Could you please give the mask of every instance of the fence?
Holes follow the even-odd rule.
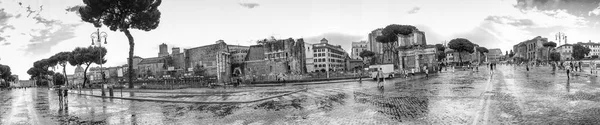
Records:
[[[183,78],[161,79],[147,79],[137,80],[133,81],[134,85],[137,88],[156,89],[170,89],[189,88],[193,88],[210,87],[211,83],[216,83],[216,77],[207,77],[203,78],[197,77],[193,77],[191,78]],[[119,88],[128,86],[128,81],[119,81],[115,88]]]

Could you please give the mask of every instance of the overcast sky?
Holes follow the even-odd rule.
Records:
[[[158,44],[165,43],[170,47],[175,46],[187,48],[211,44],[220,39],[229,44],[249,45],[254,44],[256,40],[274,36],[278,38],[304,38],[310,43],[315,43],[322,38],[327,38],[331,43],[340,44],[349,52],[350,42],[365,40],[370,31],[391,24],[406,24],[415,26],[426,33],[427,43],[432,44],[440,43],[456,38],[466,38],[477,44],[489,48],[500,48],[504,51],[510,50],[514,44],[538,36],[546,37],[554,41],[554,33],[561,32],[567,33],[570,43],[589,40],[599,42],[600,0],[595,0],[164,0],[158,9],[162,12],[159,28],[149,32],[131,30],[136,43],[134,54],[145,58],[158,56]],[[96,30],[92,24],[82,22],[73,8],[84,3],[80,0],[1,0],[0,5],[0,64],[10,65],[13,73],[19,75],[21,79],[29,79],[26,70],[31,67],[33,62],[50,56],[61,51],[70,51],[77,47],[86,47],[91,45],[90,34]],[[100,28],[108,33],[107,56],[108,61],[106,66],[115,66],[125,64],[128,50],[127,37],[121,32],[115,32]],[[68,75],[73,73],[73,67],[67,67]]]

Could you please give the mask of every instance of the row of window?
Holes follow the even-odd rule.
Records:
[[[317,68],[323,67],[327,67],[325,66],[329,65],[330,68],[335,67],[344,67],[344,65],[343,64],[317,64],[313,66]]]
[[[312,51],[317,52],[326,52],[328,50],[326,49],[315,49]]]
[[[328,59],[327,58],[327,62],[337,62],[341,63],[345,61],[337,59]],[[313,59],[314,62],[325,62],[326,60],[325,58],[321,58],[317,59]]]

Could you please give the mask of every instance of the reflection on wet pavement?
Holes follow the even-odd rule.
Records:
[[[382,88],[377,87],[374,81],[351,82],[305,86],[309,90],[252,103],[230,104],[199,104],[169,103],[100,98],[70,94],[67,108],[60,108],[55,91],[44,88],[22,90],[1,91],[0,124],[164,124],[470,124],[479,119],[482,124],[581,124],[600,123],[600,104],[600,87],[597,77],[576,76],[567,81],[564,73],[552,74],[543,68],[532,68],[530,72],[508,66],[501,66],[492,78],[485,69],[479,72],[463,71],[438,73],[428,78],[402,79],[388,79]],[[230,99],[240,95],[248,94],[248,91],[213,96],[222,99]],[[162,94],[144,93],[123,92],[130,96],[156,96]],[[162,98],[194,96],[206,96],[200,95],[171,93]],[[479,103],[485,96],[489,96],[490,103]],[[264,95],[277,93],[283,91],[272,91]],[[485,89],[488,84],[492,87],[489,91]]]

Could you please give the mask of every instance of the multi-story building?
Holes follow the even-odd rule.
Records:
[[[548,42],[547,38],[543,38],[540,36],[538,36],[534,38],[533,39],[524,41],[518,44],[513,46],[513,50],[517,50],[515,52],[515,56],[517,57],[521,57],[529,61],[534,61],[538,60],[542,61],[548,59],[547,56],[543,56],[549,54],[542,54],[549,49],[546,48],[548,47],[544,47],[543,44]]]
[[[591,43],[591,39],[590,41],[585,43],[583,42],[578,42],[577,44],[581,45],[590,49],[590,50],[589,54],[584,57],[588,57],[588,58],[594,55],[600,56],[600,43],[592,42]]]
[[[307,43],[306,42],[304,43],[305,49],[304,53],[305,51],[306,61],[306,71],[309,72],[314,72],[315,70],[314,60],[313,59],[314,57],[313,44]]]
[[[319,43],[313,45],[313,59],[314,63],[315,71],[328,71],[326,70],[333,71],[344,70],[345,68],[345,60],[346,52],[342,49],[340,45],[333,45],[329,44],[327,39],[323,38]]]
[[[358,42],[352,42],[351,56],[349,56],[353,59],[363,59],[360,57],[360,53],[363,51],[368,50],[368,43],[365,41],[362,41]]]
[[[501,61],[502,57],[503,57],[503,53],[502,53],[501,49],[497,48],[493,49],[489,49],[489,51],[487,55],[487,61],[490,62],[496,62]]]
[[[84,69],[80,66],[82,65],[77,65],[77,66],[74,71],[74,74],[67,75],[68,79],[68,82],[69,86],[75,86],[82,85],[84,81]]]
[[[218,82],[229,82],[231,75],[231,64],[230,66],[231,60],[229,50],[227,44],[222,40],[218,40],[215,44],[207,45],[188,49],[184,49],[185,57],[186,67],[188,71],[192,71],[197,65],[205,69],[205,75],[212,76],[217,76]]]
[[[560,55],[560,60],[563,61],[569,60],[573,60],[572,54],[573,52],[573,45],[571,44],[564,44],[560,46],[559,45],[556,49],[558,53],[559,51]]]
[[[374,58],[378,60],[374,61],[377,63],[383,63],[383,57],[382,59],[384,52],[384,47],[382,43],[378,42],[377,42],[376,38],[383,35],[382,32],[383,28],[379,28],[372,31],[372,32],[368,34],[367,49],[375,53],[375,57],[381,57],[379,58]]]
[[[283,74],[293,75],[306,73],[306,60],[305,51],[308,49],[305,49],[305,44],[303,39],[299,39],[295,40],[291,38],[287,39],[276,39],[271,39],[258,41],[259,45],[254,45],[249,47],[248,55],[244,64],[244,72],[243,76],[247,79],[253,81],[278,80],[278,78],[285,77]]]

